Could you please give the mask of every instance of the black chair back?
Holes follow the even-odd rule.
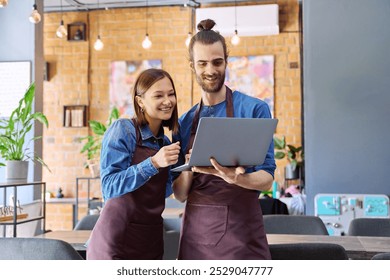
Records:
[[[375,255],[370,259],[375,260],[390,260],[390,253],[379,253]]]
[[[263,216],[265,232],[268,234],[291,234],[314,235],[329,235],[325,225],[322,220],[318,217],[314,216],[286,215],[265,215]]]
[[[390,218],[356,218],[351,221],[348,231],[348,235],[355,236],[369,236],[386,237],[390,237]]]
[[[64,241],[60,240],[51,239],[35,238],[0,238],[0,259],[3,260],[83,260],[80,254],[68,243]]]
[[[348,256],[346,252],[345,248],[340,245],[336,244],[326,243],[298,243],[294,244],[271,244],[270,247],[271,256],[273,260],[348,260]]]
[[[74,229],[75,230],[92,230],[94,227],[100,215],[98,214],[94,214],[96,215],[87,215],[82,218],[76,225]]]

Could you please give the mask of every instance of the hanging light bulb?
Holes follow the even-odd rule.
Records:
[[[192,37],[192,33],[190,32],[189,32],[185,41],[185,45],[188,47],[190,43]]]
[[[232,45],[238,45],[240,42],[240,36],[239,38],[237,30],[235,30],[235,34],[232,36],[231,41]]]
[[[94,44],[94,49],[97,51],[101,51],[104,47],[104,43],[102,41],[100,37],[100,35],[98,35],[97,39]]]
[[[235,1],[235,29],[234,34],[231,39],[231,44],[235,46],[239,44],[240,42],[240,37],[238,36],[237,25],[237,1]]]
[[[67,31],[65,27],[64,26],[64,21],[62,20],[61,19],[60,26],[57,28],[56,35],[58,38],[63,38],[67,36]]]
[[[99,16],[98,12],[97,15],[97,28],[98,34],[97,39],[94,44],[94,48],[96,51],[100,51],[104,48],[104,44],[102,40],[101,41],[100,33]],[[97,2],[97,8],[99,11],[99,0]]]
[[[36,24],[40,22],[41,20],[41,16],[37,10],[37,6],[35,3],[33,6],[33,11],[30,16],[29,19],[31,23],[35,23]]]
[[[8,0],[0,0],[0,8],[6,7],[8,3]]]
[[[147,32],[144,39],[142,42],[142,47],[145,49],[149,49],[152,45],[152,43],[150,39],[149,40],[149,36]]]
[[[60,1],[61,11],[61,18],[60,25],[57,29],[56,32],[56,36],[59,38],[63,38],[67,36],[68,34],[68,33],[65,27],[64,26],[63,16],[62,5],[62,0]]]
[[[144,40],[142,42],[142,47],[145,49],[149,49],[152,45],[152,43],[150,39],[149,40],[148,27],[148,19],[147,15],[148,11],[148,0],[146,0],[145,18],[146,22],[146,34]]]

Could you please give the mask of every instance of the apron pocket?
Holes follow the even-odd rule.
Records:
[[[185,212],[184,219],[184,223],[183,234],[188,242],[197,244],[204,245],[216,246],[225,234],[226,233],[227,223],[228,206],[224,205],[210,205],[194,204],[188,203]]]
[[[125,249],[128,255],[135,256],[140,259],[156,259],[162,258],[163,250],[163,225],[145,225],[141,224],[129,223],[127,227]]]

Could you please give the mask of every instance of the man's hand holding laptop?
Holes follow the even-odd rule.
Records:
[[[213,167],[199,167],[195,166],[190,169],[194,172],[213,175],[217,176],[221,178],[227,182],[231,184],[235,184],[237,181],[237,177],[245,173],[245,171],[244,167],[240,166],[236,167],[225,167],[219,164],[214,158],[210,158],[210,161]],[[186,156],[186,161],[187,159],[187,154]]]

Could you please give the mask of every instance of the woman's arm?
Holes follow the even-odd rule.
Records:
[[[176,179],[173,183],[173,190],[175,198],[181,202],[185,202],[187,199],[190,188],[192,184],[193,172],[191,171],[183,171]]]
[[[106,133],[103,139],[100,163],[101,161],[101,175],[103,196],[106,202],[110,198],[116,197],[134,191],[143,185],[153,176],[158,173],[158,169],[154,168],[150,157],[137,164],[132,164],[132,159],[136,145],[135,128],[131,120],[125,119],[120,119],[112,124]]]

